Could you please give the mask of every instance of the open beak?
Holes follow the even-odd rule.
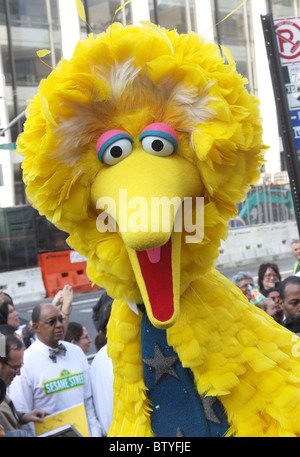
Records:
[[[181,242],[182,235],[181,230],[174,230],[176,215],[183,215],[179,210],[182,206],[185,197],[197,197],[202,187],[198,172],[192,164],[183,158],[176,155],[166,158],[153,156],[139,150],[114,166],[101,169],[92,187],[92,200],[97,208],[97,201],[100,197],[107,196],[114,201],[113,209],[115,213],[111,212],[110,216],[115,219],[119,229],[119,233],[126,247],[136,280],[150,321],[156,328],[168,328],[176,322],[179,314],[180,292]],[[153,230],[153,221],[157,222],[151,213],[152,198],[166,199],[170,202],[176,197],[176,203],[172,209],[167,205],[168,216],[170,221],[169,229],[165,230],[160,222],[156,224],[157,230]],[[146,208],[139,208],[139,218],[146,221],[142,230],[133,230],[130,224],[137,206],[130,204],[138,197],[142,198]],[[126,190],[126,202],[119,196]],[[105,212],[109,215],[110,209],[106,208]]]
[[[154,326],[158,328],[167,328],[171,326],[176,322],[179,312],[180,284],[180,264],[181,242],[181,232],[173,232],[172,235],[164,245],[154,248],[141,251],[136,251],[130,248],[127,249],[133,270],[141,293],[148,317]]]

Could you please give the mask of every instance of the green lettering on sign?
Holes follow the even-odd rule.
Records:
[[[59,378],[44,382],[43,387],[45,395],[50,395],[84,385],[85,383],[84,373],[80,372],[82,373],[70,374],[66,375]]]

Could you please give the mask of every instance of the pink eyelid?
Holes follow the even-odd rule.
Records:
[[[172,143],[174,148],[174,152],[176,152],[178,145],[178,137],[176,132],[172,127],[167,124],[163,123],[154,123],[149,125],[143,130],[143,131],[140,136],[139,140],[142,141],[145,137],[150,136],[157,136],[165,139],[171,142]]]
[[[171,136],[178,142],[178,136],[176,132],[172,127],[165,123],[152,123],[145,128],[142,133],[143,134],[149,131],[155,131],[164,133]]]
[[[129,139],[132,143],[133,141],[130,135],[126,132],[122,130],[118,129],[112,129],[102,134],[99,138],[96,144],[96,151],[99,159],[103,164],[102,156],[106,149],[116,140],[124,138]],[[140,136],[140,140],[148,135],[153,135],[161,133],[164,138],[171,140],[174,145],[175,149],[177,149],[178,141],[178,136],[176,132],[172,127],[165,123],[152,123],[146,127],[143,131]]]
[[[116,129],[112,129],[102,134],[99,138],[96,144],[96,150],[98,157],[101,162],[103,162],[102,159],[103,154],[105,151],[111,144],[119,139],[127,139],[133,142],[133,140],[130,135],[126,132],[122,130]]]

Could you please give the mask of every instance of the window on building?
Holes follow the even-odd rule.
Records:
[[[255,80],[254,76],[255,72],[254,63],[254,46],[252,34],[250,7],[248,2],[237,10],[230,16],[226,20],[222,21],[229,13],[235,9],[237,5],[235,0],[213,0],[214,10],[214,17],[216,25],[216,38],[221,45],[228,46],[236,62],[237,71],[247,78],[249,83],[248,90],[253,93],[255,90]]]
[[[194,17],[193,11],[194,7],[190,1],[190,8],[188,11],[186,8],[186,0],[149,0],[150,18],[153,23],[157,22],[159,25],[171,30],[175,28],[179,33],[187,33],[188,30],[195,30]]]
[[[294,16],[298,16],[299,12],[299,1],[297,0],[271,0],[269,3],[269,7],[270,11],[273,15],[274,18],[285,17]]]
[[[4,94],[9,121],[13,120],[26,109],[29,100],[33,98],[37,91],[37,87],[42,79],[48,76],[61,57],[61,39],[58,0],[0,0],[0,73],[5,75],[0,81],[1,95]],[[16,204],[24,204],[26,200],[20,164],[14,164],[15,200]],[[10,130],[10,141],[15,142],[23,127],[24,118],[13,125]],[[50,49],[50,54],[44,57],[41,62],[36,52],[41,49]]]
[[[4,89],[6,98],[9,120],[13,119],[27,107],[27,100],[33,97],[41,80],[47,76],[61,57],[61,41],[58,8],[57,0],[8,0],[0,0],[0,45],[5,85]],[[11,129],[12,141],[15,141],[20,130],[20,123]],[[37,51],[41,49],[47,49],[52,52],[40,60],[37,55]]]
[[[26,24],[34,22],[46,22],[46,7],[45,2],[38,0],[26,0],[26,2],[23,0],[10,0],[9,3],[10,12],[10,16],[12,21],[17,21],[21,23],[23,22]]]
[[[104,31],[114,22],[119,22],[124,24],[124,25],[132,23],[131,8],[131,4],[127,5],[115,15],[115,11],[121,6],[125,3],[125,1],[119,0],[82,0],[85,7],[86,17],[88,25],[81,25],[81,30],[82,38],[86,37],[87,33],[91,33],[91,28],[95,35],[100,33]]]
[[[15,196],[15,201],[16,205],[18,205],[26,203],[27,201],[25,193],[23,180],[22,175],[22,171],[21,164],[19,163],[15,163],[14,166],[14,176]]]

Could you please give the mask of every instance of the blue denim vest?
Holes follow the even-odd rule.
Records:
[[[158,437],[211,437],[224,436],[229,427],[223,406],[217,398],[200,396],[195,387],[193,374],[190,369],[183,368],[178,356],[173,349],[167,342],[166,330],[157,329],[150,322],[145,312],[142,319],[141,336],[144,382],[148,390],[147,394],[152,407],[151,418],[151,425],[153,433]]]

